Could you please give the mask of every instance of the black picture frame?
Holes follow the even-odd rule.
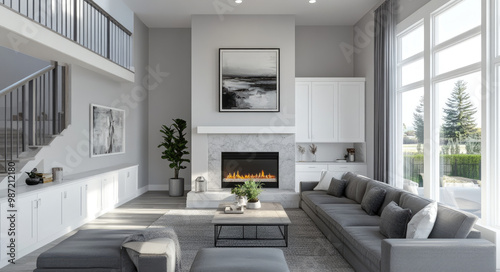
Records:
[[[219,112],[280,112],[280,48],[219,48]]]

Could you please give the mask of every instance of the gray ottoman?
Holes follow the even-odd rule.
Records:
[[[232,272],[236,271],[241,272],[289,272],[289,270],[282,250],[273,248],[206,248],[198,251],[190,270],[192,272]]]

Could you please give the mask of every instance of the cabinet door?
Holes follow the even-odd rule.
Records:
[[[102,178],[102,210],[104,211],[108,211],[114,208],[114,206],[117,202],[117,184],[116,186],[117,178],[117,174],[109,174],[111,175],[107,175]]]
[[[16,223],[17,227],[17,250],[21,251],[34,244],[37,242],[37,236],[38,230],[37,223],[38,195],[31,195],[29,196],[18,197],[17,202],[18,219]]]
[[[296,117],[295,121],[296,127],[296,132],[295,136],[296,138],[296,142],[311,142],[311,133],[310,120],[311,116],[310,99],[311,83],[305,82],[297,82],[295,87],[296,95],[295,101],[296,105]]]
[[[86,215],[88,219],[93,219],[97,217],[100,213],[102,208],[101,189],[101,180],[100,178],[97,178],[87,181],[86,186]]]
[[[340,82],[338,90],[339,96],[338,104],[339,114],[338,122],[339,142],[365,142],[365,97],[364,82]]]
[[[337,109],[336,105],[337,97],[337,90],[338,83],[332,82],[312,82],[311,99],[311,126],[312,142],[335,142],[337,139],[336,123]]]
[[[84,212],[83,205],[84,202],[82,198],[82,191],[83,189],[81,185],[76,186],[75,185],[69,186],[63,189],[62,196],[62,215],[63,223],[65,226],[73,224],[83,220],[84,216]]]
[[[62,229],[62,190],[56,190],[42,193],[38,194],[38,240],[40,241],[54,234]]]
[[[138,188],[138,169],[137,167],[133,167],[126,170],[126,197],[129,198],[135,196],[137,192]]]

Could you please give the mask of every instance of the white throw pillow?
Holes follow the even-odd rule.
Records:
[[[415,214],[408,224],[407,228],[407,232],[406,239],[427,239],[431,232],[434,226],[436,220],[437,214],[437,210],[438,206],[437,202],[432,202]]]
[[[312,190],[320,190],[327,191],[330,185],[331,180],[331,176],[329,179],[327,176],[327,172],[326,170],[322,170],[320,179],[318,185]]]
[[[413,194],[418,195],[418,184],[414,182],[407,182],[406,179],[403,185],[403,190],[407,191]]]
[[[128,242],[122,245],[122,247],[126,248],[129,256],[135,266],[139,269],[139,254],[152,255],[167,255],[167,271],[175,271],[176,258],[175,247],[175,243],[172,239],[168,238],[156,238],[145,242]]]

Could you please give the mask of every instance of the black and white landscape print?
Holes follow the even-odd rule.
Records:
[[[124,153],[125,151],[125,111],[123,110],[92,104],[91,107],[91,157]]]
[[[260,111],[279,112],[279,49],[220,49],[220,107],[220,111]]]

